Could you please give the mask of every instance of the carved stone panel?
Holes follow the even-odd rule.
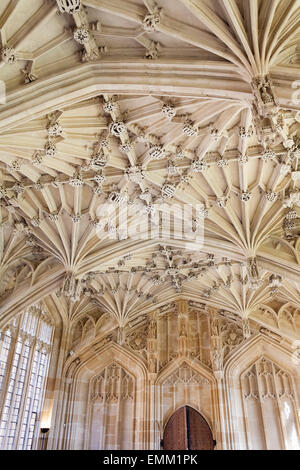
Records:
[[[297,413],[292,381],[290,375],[285,371],[269,360],[262,358],[254,364],[241,376],[242,392],[246,422],[249,449],[299,449],[299,439],[297,433]]]
[[[90,388],[90,403],[89,407],[90,425],[90,439],[88,444],[88,448],[93,449],[110,449],[115,450],[132,448],[134,439],[134,413],[135,383],[134,378],[130,375],[118,364],[113,363],[107,367],[96,377],[92,380]]]

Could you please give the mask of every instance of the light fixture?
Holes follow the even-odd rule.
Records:
[[[42,427],[44,428],[41,428],[42,437],[42,441],[41,450],[45,450],[46,440],[46,435],[48,432],[50,428]]]

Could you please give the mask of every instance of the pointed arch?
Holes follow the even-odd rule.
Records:
[[[288,373],[290,378],[295,409],[299,409],[299,389],[300,379],[299,366],[293,358],[293,352],[283,345],[261,335],[256,335],[245,344],[244,348],[235,352],[226,364],[224,369],[225,385],[225,392],[227,404],[227,420],[229,424],[229,444],[232,449],[237,449],[268,448],[273,445],[267,435],[275,431],[273,426],[277,426],[276,432],[279,440],[275,448],[291,449],[293,445],[300,446],[300,434],[299,419],[296,412],[293,424],[293,443],[289,436],[285,435],[284,427],[279,410],[284,404],[281,400],[275,384],[274,396],[270,397],[278,402],[276,406],[266,402],[269,392],[263,393],[261,385],[257,384],[258,392],[246,391],[242,380],[246,372],[250,370],[258,362],[263,359],[274,366],[276,370]],[[251,422],[259,411],[259,419],[263,427],[264,434],[259,441],[253,441],[253,426],[251,432]],[[244,401],[252,395],[257,403],[249,414],[245,408]],[[264,373],[256,371],[250,373],[255,376],[253,380],[257,382],[256,373],[260,381]],[[268,376],[276,373],[272,370]],[[269,405],[269,412],[265,411]]]
[[[157,385],[162,383],[171,375],[183,366],[182,365],[186,364],[198,374],[204,377],[208,381],[209,381],[211,385],[216,385],[216,380],[212,373],[212,371],[201,363],[197,361],[197,362],[187,357],[183,356],[182,357],[174,359],[167,364],[160,372],[157,377],[156,381]]]
[[[204,417],[213,433],[214,439],[219,438],[219,425],[220,421],[219,404],[217,382],[210,369],[199,362],[186,357],[181,357],[172,360],[160,373],[155,381],[154,415],[153,418],[156,424],[152,437],[153,441],[152,448],[159,448],[159,443],[163,436],[163,431],[167,422],[176,410],[184,406],[189,406],[193,408]]]
[[[144,364],[133,354],[115,343],[111,344],[100,349],[90,348],[80,358],[76,358],[74,367],[68,367],[67,375],[73,378],[71,386],[65,389],[64,399],[66,403],[65,411],[71,424],[71,432],[66,434],[64,448],[69,449],[91,449],[91,411],[93,398],[91,385],[96,378],[113,365],[118,369],[119,373],[132,378],[132,386],[134,390],[131,395],[132,403],[130,407],[130,419],[122,419],[128,412],[129,406],[127,410],[122,402],[122,396],[117,395],[111,398],[114,411],[109,414],[116,419],[115,424],[118,435],[112,433],[113,426],[110,422],[100,424],[107,427],[108,438],[101,441],[105,448],[115,450],[122,448],[122,445],[126,445],[126,440],[120,440],[120,435],[124,435],[129,423],[136,427],[130,430],[133,434],[131,445],[133,449],[142,449],[146,447],[147,433],[145,423],[147,396],[147,372]],[[119,403],[117,412],[114,406],[114,399]],[[99,414],[100,407],[98,407],[98,415],[101,419],[102,413]],[[107,380],[105,373],[102,380]],[[100,448],[101,442],[98,442]]]

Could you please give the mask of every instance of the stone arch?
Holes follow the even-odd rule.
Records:
[[[296,334],[296,335],[300,333],[300,311],[299,306],[292,302],[288,302],[280,307],[278,311],[278,324],[280,329],[289,333]]]
[[[103,312],[99,317],[95,323],[96,332],[96,336],[97,336],[102,333],[102,332],[104,326],[106,331],[116,326],[116,322],[114,318],[107,312]]]
[[[290,376],[294,394],[295,408],[299,410],[299,395],[296,394],[300,384],[300,374],[297,365],[293,364],[293,360],[292,352],[270,339],[257,334],[242,349],[235,352],[226,364],[224,369],[227,421],[229,423],[228,442],[229,447],[235,449],[250,449],[260,445],[263,448],[271,448],[267,441],[263,444],[258,442],[254,443],[249,432],[251,424],[245,410],[244,399],[244,386],[242,382],[243,375],[254,365],[263,358],[273,364],[281,370],[287,372]],[[270,428],[270,411],[269,416],[265,413],[266,418],[260,417],[264,426],[264,434],[268,433]],[[284,449],[288,449],[290,445],[287,438],[282,436],[280,446]],[[299,419],[295,416],[295,425],[297,429],[298,437],[300,444],[300,434]],[[257,398],[260,404],[263,401],[260,395]],[[280,403],[276,407],[280,409]],[[274,399],[278,398],[276,393]]]
[[[81,359],[77,366],[71,373],[73,380],[66,397],[69,405],[67,413],[70,417],[72,425],[72,431],[68,437],[65,447],[68,449],[90,449],[91,437],[91,382],[108,367],[115,364],[123,370],[128,376],[133,377],[135,390],[134,394],[133,407],[134,412],[131,420],[136,426],[134,430],[134,436],[132,444],[132,449],[145,448],[146,437],[145,418],[146,414],[147,392],[147,374],[145,365],[132,354],[117,344],[112,343],[98,351],[87,351]],[[111,444],[110,449],[117,449],[119,444]]]
[[[196,411],[204,418],[213,433],[213,425],[211,421],[211,418],[207,415],[206,411],[201,410],[201,412],[196,404],[192,403],[185,403],[182,405],[178,405],[173,413],[171,411],[165,415],[163,423],[163,430],[165,430],[166,426],[173,415],[175,413],[184,406],[188,406]]]
[[[153,445],[157,448],[159,443],[162,438],[164,428],[168,420],[175,411],[183,406],[189,406],[193,408],[204,417],[213,433],[214,438],[218,434],[219,424],[219,404],[216,379],[208,368],[201,364],[186,357],[172,360],[161,372],[155,381],[155,411],[155,415],[154,419],[156,424],[152,437],[154,441]]]
[[[174,359],[171,361],[161,370],[156,379],[157,384],[161,383],[169,376],[181,367],[185,363],[190,366],[194,370],[201,375],[213,384],[217,383],[216,381],[210,369],[209,369],[199,362],[194,361],[187,357],[182,357],[180,358]]]
[[[81,341],[85,344],[94,339],[95,335],[95,322],[93,318],[88,315],[87,314],[86,319],[82,328],[82,336]]]

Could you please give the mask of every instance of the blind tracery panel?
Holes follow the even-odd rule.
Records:
[[[8,450],[13,449],[32,449],[34,433],[41,407],[43,394],[53,335],[53,326],[45,313],[37,305],[28,309],[1,332],[0,343],[0,449]]]
[[[130,375],[118,364],[113,363],[102,371],[102,373],[93,379],[91,383],[90,396],[90,441],[87,448],[94,450],[103,449],[110,449],[114,450],[125,449],[132,449],[134,440],[134,413],[135,391],[135,383],[134,378]]]
[[[249,449],[291,449],[300,450],[299,433],[299,426],[292,380],[288,372],[280,368],[272,362],[264,358],[262,358],[250,367],[241,377],[242,392],[245,414],[245,420],[247,433],[248,445]]]

